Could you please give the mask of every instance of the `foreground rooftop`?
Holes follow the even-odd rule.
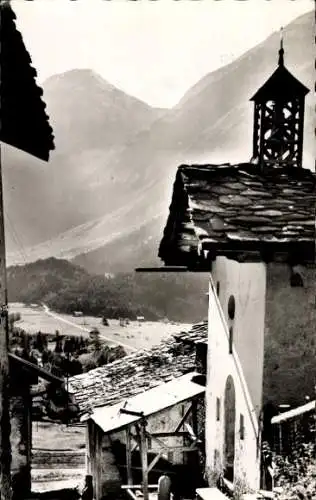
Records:
[[[195,370],[195,346],[197,342],[207,341],[207,322],[203,322],[193,326],[191,330],[174,335],[149,349],[138,351],[130,355],[91,371],[69,378],[69,392],[73,395],[82,416],[92,413],[95,408],[105,406],[112,406],[138,394],[175,379]]]

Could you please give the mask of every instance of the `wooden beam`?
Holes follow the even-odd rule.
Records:
[[[160,473],[161,475],[165,474],[166,471],[162,469],[160,469],[154,468],[155,473]],[[117,467],[120,469],[126,469],[126,464],[117,464]],[[142,470],[142,467],[140,466],[132,466],[132,470],[136,470],[138,471]],[[175,476],[176,474],[177,473],[173,471],[169,471],[168,473],[170,476],[170,474]],[[131,489],[133,486],[134,485],[130,485]]]
[[[174,432],[178,432],[181,428],[186,420],[190,414],[192,410],[192,404],[186,411],[181,419],[181,420],[177,426]]]
[[[197,410],[198,408],[196,399],[194,399],[193,398],[191,408],[192,406],[192,425],[193,431],[196,437],[198,436],[198,425]]]
[[[126,430],[126,454],[127,474],[127,482],[129,486],[133,483],[132,476],[132,467],[131,469],[132,463],[132,452],[131,439],[130,430],[128,427]]]
[[[159,446],[164,450],[168,452],[171,450],[184,451],[191,451],[193,450],[192,446],[188,447],[189,446],[175,446],[173,445],[169,446],[162,441],[160,439],[153,436],[152,435],[152,440],[158,443]],[[195,445],[195,442],[192,444]],[[196,449],[198,448],[193,448]]]
[[[29,371],[35,374],[40,378],[42,378],[50,382],[60,385],[64,384],[64,379],[62,379],[41,368],[37,365],[26,360],[12,353],[8,353],[9,359],[9,361],[12,361],[22,366]]]
[[[135,435],[130,432],[131,439],[132,438],[135,442],[135,443],[132,448],[132,452],[133,451],[139,446],[140,446],[140,440],[139,436]]]
[[[140,427],[141,459],[142,468],[143,492],[143,496],[144,500],[149,500],[148,483],[148,463],[147,444],[146,427],[146,423],[144,419],[140,423]]]
[[[127,490],[128,489],[141,489],[142,487],[142,485],[138,484],[136,485],[121,485],[121,489]],[[148,487],[148,489],[153,489],[158,488],[158,484],[149,484]]]
[[[132,452],[136,450],[139,446],[140,445],[136,442],[132,445],[131,452]]]
[[[185,423],[185,425],[188,429],[189,432],[188,433],[189,439],[192,441],[190,442],[196,443],[198,440],[197,436],[194,432],[192,428],[189,424]]]
[[[133,500],[138,500],[136,496],[131,490],[132,489],[128,488],[126,490],[129,495],[132,499]]]
[[[150,436],[155,437],[188,437],[189,435],[189,433],[185,431],[176,431],[178,432],[172,431],[174,432],[158,432],[150,433]]]
[[[152,441],[153,441],[159,444],[161,448],[166,449],[164,450],[168,451],[170,447],[167,445],[162,441],[158,438],[153,436],[154,435],[151,435],[148,433],[146,433],[147,437],[148,435],[149,434],[149,436],[151,436]]]
[[[161,450],[151,462],[148,467],[148,471],[149,473],[152,469],[154,467],[161,457],[163,453],[163,450]]]

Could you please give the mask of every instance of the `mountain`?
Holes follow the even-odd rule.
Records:
[[[127,174],[124,179],[118,174],[115,163],[120,151],[138,134],[163,114],[163,110],[155,109],[114,87],[89,70],[73,70],[61,75],[56,75],[47,80],[44,85],[44,97],[51,123],[54,128],[56,148],[48,165],[6,145],[3,146],[4,193],[6,214],[7,242],[9,253],[9,261],[17,262],[21,257],[10,259],[10,252],[20,247],[25,248],[53,239],[63,232],[101,216],[111,209],[122,205],[122,200],[118,196],[118,192],[126,199],[129,190]],[[34,260],[29,256],[29,252],[25,251],[28,255],[25,260]]]
[[[153,110],[133,98],[127,97],[92,73],[78,70],[50,79],[44,86],[44,94],[55,131],[57,152],[50,165],[44,167],[18,152],[10,153],[5,170],[6,207],[23,247],[26,260],[34,260],[52,255],[70,259],[94,272],[128,270],[138,265],[158,265],[157,249],[167,215],[176,168],[181,162],[204,162],[247,161],[251,155],[253,106],[248,100],[276,68],[280,34],[273,34],[266,40],[229,65],[207,75],[194,85],[172,110]],[[297,19],[285,29],[285,64],[292,73],[312,90],[314,83],[314,17],[312,12]],[[313,96],[311,91],[306,100],[304,166],[314,168],[314,121]],[[23,261],[18,254],[9,253],[9,262]],[[9,249],[13,249],[14,231],[8,231]],[[72,85],[76,80],[78,89],[74,93]],[[205,58],[212,48],[206,47]]]
[[[53,76],[46,80],[44,86],[45,97],[51,116],[52,127],[57,130],[56,145],[56,150],[61,154],[76,152],[78,154],[87,150],[106,150],[121,146],[128,143],[138,131],[148,128],[160,115],[160,111],[152,108],[143,102],[123,92],[103,79],[90,69],[80,69]]]

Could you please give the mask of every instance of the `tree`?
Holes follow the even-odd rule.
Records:
[[[12,332],[14,327],[15,317],[15,315],[13,314],[9,314],[8,319],[9,324],[9,328],[10,332]]]
[[[101,344],[100,333],[98,329],[96,328],[94,328],[94,329],[90,331],[90,337],[92,341],[93,347],[95,351],[99,351],[101,348]]]
[[[39,331],[36,336],[36,340],[35,345],[36,349],[41,353],[42,353],[45,347],[45,342],[44,340],[45,336]]]
[[[24,334],[23,338],[22,347],[22,357],[26,359],[30,356],[31,348],[31,336],[27,334]]]
[[[72,338],[66,338],[64,342],[63,351],[64,353],[68,355],[73,352],[74,349],[73,342]]]
[[[60,335],[58,330],[56,330],[55,337],[55,353],[61,353],[63,351],[62,338]]]
[[[109,326],[109,324],[108,320],[104,315],[102,318],[102,322],[103,326]]]

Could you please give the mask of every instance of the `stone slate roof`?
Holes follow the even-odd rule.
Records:
[[[166,265],[186,266],[190,268],[210,271],[211,262],[220,254],[240,261],[283,261],[298,264],[315,262],[316,175],[307,169],[284,166],[266,166],[262,168],[252,163],[244,163],[235,165],[183,165],[178,168],[173,193],[169,216],[159,250],[159,255]]]
[[[90,413],[93,408],[104,406],[111,406],[130,397],[195,370],[195,342],[207,341],[207,322],[203,322],[193,326],[191,330],[174,335],[149,349],[139,351],[101,367],[73,377],[69,379],[69,391],[74,397],[75,402],[79,407],[81,414]]]

